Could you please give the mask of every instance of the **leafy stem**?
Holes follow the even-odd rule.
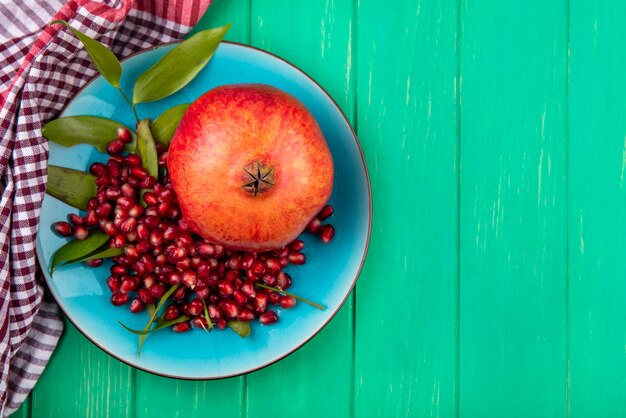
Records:
[[[261,288],[280,293],[286,295],[294,297],[294,298],[321,310],[325,310],[326,308],[325,306],[316,303],[299,296],[286,291],[279,288],[276,288],[265,285],[256,282],[255,286]]]
[[[127,103],[128,103],[132,110],[137,123],[138,125],[140,121],[135,106],[131,99],[126,95],[121,87],[117,87],[117,88]]]

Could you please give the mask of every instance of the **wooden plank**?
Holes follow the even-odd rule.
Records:
[[[349,299],[340,312],[322,332],[304,347],[285,359],[274,365],[248,376],[248,417],[294,417],[304,413],[308,416],[341,417],[349,416],[352,399],[352,299]],[[252,2],[252,18],[251,37],[253,45],[279,55],[303,69],[322,85],[340,105],[348,116],[352,116],[354,96],[354,83],[351,51],[353,46],[352,29],[352,2],[336,2],[319,0],[303,2],[264,1]]]
[[[82,417],[91,418],[110,417],[128,417],[134,414],[133,384],[133,368],[122,363],[105,353],[86,339],[83,335],[66,320],[64,334],[49,363],[31,395],[32,403],[31,409],[33,418]]]
[[[447,417],[456,415],[457,325],[457,186],[458,178],[457,149],[457,53],[457,2],[452,0],[404,1],[393,5],[376,0],[360,0],[358,11],[358,83],[358,132],[369,166],[374,199],[374,223],[366,268],[357,285],[356,305],[355,375],[356,387],[355,414],[360,417],[440,416]]]
[[[216,381],[199,382],[187,381],[165,378],[138,371],[136,377],[136,417],[174,417],[189,418],[211,416],[212,418],[242,416],[245,378],[241,377]],[[219,26],[232,21],[233,25],[227,34],[226,39],[245,43],[249,42],[249,24],[250,0],[215,0],[193,31],[197,31]]]
[[[557,417],[566,415],[567,352],[566,183],[567,3],[532,0],[521,2],[497,2],[478,0],[465,0],[462,4],[461,27],[461,120],[460,315],[460,415],[468,417],[491,415],[514,417]]]
[[[626,52],[621,41],[626,38],[626,29],[622,19],[626,14],[626,5],[622,2],[589,2],[571,0],[570,48],[571,52],[570,71],[569,207],[570,329],[570,417],[604,416],[626,417],[626,279],[626,246],[623,241],[626,228],[626,176],[626,103],[623,93],[626,89]]]

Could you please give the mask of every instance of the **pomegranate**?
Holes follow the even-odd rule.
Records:
[[[220,86],[204,94],[187,109],[171,142],[167,158],[167,167],[185,220],[194,231],[207,240],[232,249],[263,251],[284,247],[298,237],[325,205],[331,195],[334,176],[334,166],[328,146],[315,119],[302,103],[289,94],[267,85],[243,84]]]

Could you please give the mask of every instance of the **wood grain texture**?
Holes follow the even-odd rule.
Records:
[[[357,128],[371,174],[374,208],[374,224],[366,267],[357,284],[356,303],[355,376],[355,412],[357,417],[454,416],[456,412],[457,318],[457,191],[458,175],[457,152],[457,51],[457,1],[402,1],[393,5],[375,0],[360,0],[358,11],[358,80],[357,84],[358,118]]]
[[[238,417],[245,414],[245,377],[239,377],[217,381],[197,382],[165,378],[142,372],[137,371],[135,382],[136,386],[136,412],[135,417],[175,417],[186,418],[203,417],[209,415],[213,418],[224,417]],[[249,42],[249,22],[250,0],[216,0],[196,27],[195,31],[220,26],[229,22],[234,22],[233,26],[226,35],[226,39],[245,43]]]
[[[54,354],[31,395],[32,399],[31,416],[35,418],[82,417],[88,418],[115,417],[129,417],[133,415],[134,407],[133,368],[122,363],[107,354],[91,343],[66,319],[64,334]]]
[[[566,158],[567,25],[566,2],[546,2],[539,0],[520,2],[495,2],[479,0],[463,0],[461,20],[461,117],[460,320],[460,415],[466,417],[486,416],[529,417],[561,417],[566,415],[567,353]]]
[[[626,32],[622,17],[626,15],[626,5],[622,2],[588,2],[572,0],[570,7],[570,85],[569,196],[570,324],[570,417],[607,416],[626,417],[626,247],[624,239],[626,228],[626,101],[624,93],[626,89],[626,51],[623,46]]]
[[[308,416],[339,417],[350,416],[352,396],[352,303],[351,297],[338,314],[324,330],[303,348],[276,364],[247,376],[248,417],[295,417],[306,411]],[[315,0],[304,2],[285,2],[280,5],[273,1],[252,1],[251,44],[276,54],[293,63],[310,75],[325,88],[351,118],[355,96],[352,62],[353,39],[352,34],[352,1]]]

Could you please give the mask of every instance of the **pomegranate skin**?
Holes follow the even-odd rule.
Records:
[[[329,148],[315,119],[302,103],[292,96],[271,86],[255,84],[223,85],[209,91],[192,103],[183,116],[170,145],[167,164],[173,187],[177,194],[184,219],[194,231],[206,239],[229,248],[253,251],[263,251],[285,246],[298,237],[310,221],[324,206],[331,195],[334,178],[334,166]]]

